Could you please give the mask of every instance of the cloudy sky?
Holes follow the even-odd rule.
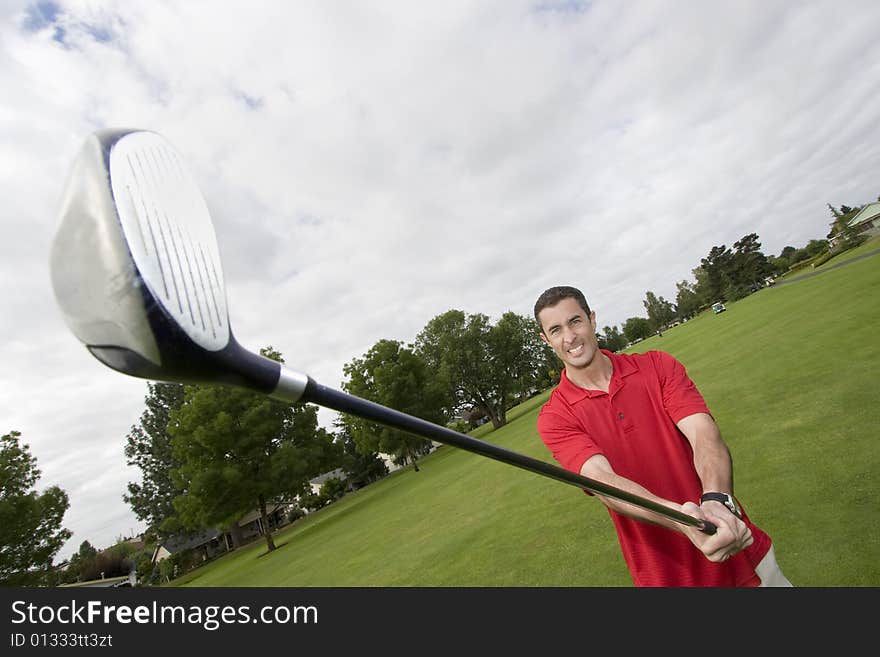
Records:
[[[362,2],[4,0],[0,5],[0,197],[3,201],[0,241],[0,431],[20,430],[44,474],[38,486],[59,485],[71,496],[65,525],[75,533],[59,556],[70,556],[84,539],[101,548],[143,529],[121,497],[140,472],[125,465],[124,438],[143,410],[146,382],[117,374],[94,361],[67,329],[54,301],[47,264],[65,178],[81,142],[95,129],[124,126],[156,130],[178,148],[196,177],[215,221],[225,270],[231,326],[246,347],[276,346],[292,367],[338,388],[344,365],[383,338],[411,341],[429,319],[451,308],[497,316],[508,310],[528,315],[537,294],[554,284],[582,287],[604,327],[641,314],[646,290],[674,300],[676,282],[687,279],[709,249],[756,231],[767,255],[826,236],[830,219],[826,203],[858,205],[880,196],[880,4],[875,1],[510,1]]]

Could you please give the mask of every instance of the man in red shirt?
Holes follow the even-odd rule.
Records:
[[[558,385],[538,416],[538,432],[559,463],[565,468],[715,524],[717,531],[713,536],[631,504],[599,495],[614,523],[625,560],[636,586],[791,586],[777,565],[769,536],[753,523],[733,495],[732,464],[729,452],[703,398],[680,363],[668,353],[654,351],[643,354],[619,355],[598,348],[595,313],[591,311],[582,293],[574,287],[561,286],[547,289],[535,304],[534,313],[543,338],[565,365]]]

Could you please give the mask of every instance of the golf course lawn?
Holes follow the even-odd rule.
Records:
[[[880,506],[877,495],[880,452],[874,445],[880,423],[880,341],[876,327],[880,314],[880,256],[872,256],[800,281],[761,290],[716,314],[705,312],[691,321],[637,344],[631,351],[665,350],[680,358],[706,398],[733,455],[736,493],[754,521],[772,536],[780,566],[796,586],[879,586],[880,578]],[[632,586],[609,518],[602,504],[576,488],[445,445],[419,462],[420,472],[405,468],[283,529],[274,536],[278,549],[268,554],[262,540],[217,559],[175,581],[170,585],[266,587],[453,586]],[[511,411],[509,424],[496,432],[483,426],[471,435],[551,462],[534,429],[538,410],[549,390]],[[878,248],[876,238],[859,252]]]

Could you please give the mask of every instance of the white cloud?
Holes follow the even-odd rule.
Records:
[[[272,343],[296,366],[327,385],[339,386],[343,365],[383,338],[411,341],[428,320],[451,307],[497,316],[509,309],[528,315],[535,297],[547,286],[564,283],[582,286],[604,326],[641,314],[647,289],[674,300],[676,282],[686,278],[711,247],[757,232],[768,255],[827,234],[827,203],[855,205],[877,198],[880,48],[874,34],[880,9],[874,2],[598,2],[312,3],[111,2],[8,3],[0,13],[0,86],[7,91],[0,113],[0,189],[6,210],[0,243],[3,359],[7,373],[0,383],[3,430],[21,429],[43,469],[43,484],[58,483],[72,494],[67,524],[77,532],[67,552],[86,539],[103,546],[135,526],[120,498],[137,473],[124,465],[123,437],[142,411],[145,383],[119,376],[94,362],[68,333],[52,300],[47,264],[61,188],[76,149],[88,133],[100,127],[127,126],[155,129],[173,142],[190,164],[212,210],[225,262],[232,325],[239,340],[251,349]]]

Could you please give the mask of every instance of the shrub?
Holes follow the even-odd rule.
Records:
[[[837,255],[839,253],[829,251],[819,256],[812,261],[811,267],[815,268],[825,263]]]

